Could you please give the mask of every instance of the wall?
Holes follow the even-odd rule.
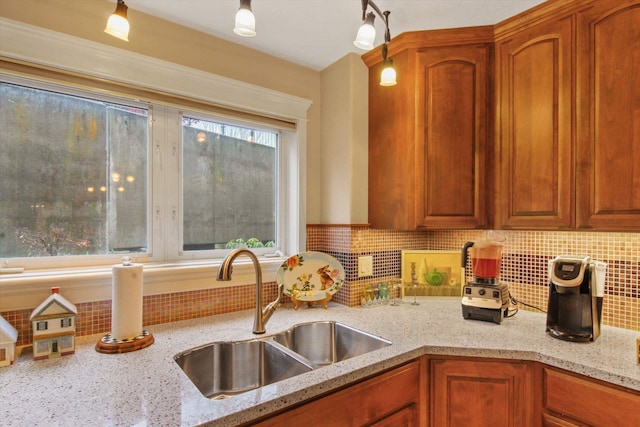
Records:
[[[368,218],[368,69],[360,57],[352,53],[339,60],[322,71],[321,75],[322,97],[322,108],[321,157],[319,162],[322,166],[318,176],[310,178],[310,182],[314,178],[320,183],[320,214],[319,221],[313,221],[317,214],[309,212],[308,222],[317,222],[325,224],[367,224]],[[317,160],[309,156],[309,162]]]

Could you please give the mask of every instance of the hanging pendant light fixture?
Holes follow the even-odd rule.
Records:
[[[369,5],[383,21],[385,26],[384,44],[382,48],[383,63],[384,65],[381,75],[380,86],[393,86],[397,84],[396,77],[396,72],[394,68],[392,59],[387,58],[388,46],[391,40],[388,19],[390,11],[386,11],[382,12],[372,0],[362,0],[362,19],[363,23],[358,31],[354,45],[360,49],[369,50],[373,49],[374,45],[376,32],[374,25],[375,16],[373,12],[367,12]]]
[[[244,37],[253,37],[256,35],[255,26],[255,18],[252,11],[251,6],[251,0],[240,0],[240,6],[238,11],[235,17],[235,25],[234,32],[238,35]]]
[[[381,75],[380,86],[393,86],[397,84],[396,77],[396,71],[393,65],[393,60],[387,57],[387,44],[385,43],[382,48],[383,60],[383,69]]]
[[[365,50],[369,50],[373,49],[375,40],[376,32],[374,25],[375,16],[373,12],[369,12],[366,16],[363,23],[360,27],[357,33],[356,40],[354,41],[354,45],[359,48]]]
[[[108,34],[120,39],[128,42],[129,24],[127,17],[127,7],[123,0],[117,0],[116,8],[113,14],[108,19],[106,27],[104,31]]]

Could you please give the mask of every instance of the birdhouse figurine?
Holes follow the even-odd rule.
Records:
[[[18,334],[18,331],[7,321],[0,315],[0,367],[12,365],[15,359],[15,351]]]
[[[75,353],[75,338],[76,326],[75,321],[77,313],[77,307],[59,294],[59,288],[53,286],[52,294],[37,307],[31,314],[30,319],[32,323],[33,335],[33,360],[53,358]]]

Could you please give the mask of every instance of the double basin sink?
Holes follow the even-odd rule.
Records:
[[[270,337],[241,341],[228,341],[214,342],[185,351],[176,355],[174,360],[203,395],[211,399],[222,399],[265,386],[312,370],[389,346],[391,342],[385,339],[334,321],[319,321],[297,325]]]

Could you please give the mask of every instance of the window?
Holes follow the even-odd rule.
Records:
[[[40,341],[36,341],[35,343],[36,347],[35,353],[38,355],[45,353],[49,353],[50,344],[50,340],[44,340]]]
[[[66,350],[73,349],[74,343],[74,336],[72,335],[68,335],[60,337],[59,341],[60,343],[60,347],[62,350]]]
[[[117,104],[103,99],[89,98],[32,87],[0,82],[0,145],[4,153],[0,158],[0,242],[0,258],[87,255],[147,252],[147,194],[148,110],[138,105]]]
[[[37,324],[36,330],[39,331],[43,331],[48,329],[48,322],[46,321],[38,321]]]
[[[62,318],[61,321],[61,328],[65,328],[73,326],[72,325],[72,318]]]
[[[225,118],[198,111],[184,112],[176,107],[117,98],[57,85],[0,75],[0,145],[5,153],[0,158],[0,247],[1,268],[10,258],[13,265],[26,265],[30,267],[94,265],[115,263],[124,255],[133,255],[140,261],[169,261],[223,257],[231,247],[245,246],[262,255],[297,247],[296,242],[285,237],[290,233],[298,238],[283,218],[282,211],[295,212],[290,205],[299,201],[290,194],[294,176],[286,172],[298,152],[292,142],[292,132],[253,121]]]
[[[276,217],[278,165],[278,132],[244,127],[183,115],[182,120],[183,174],[183,250],[227,249],[243,245],[252,248],[274,248],[276,244]]]

